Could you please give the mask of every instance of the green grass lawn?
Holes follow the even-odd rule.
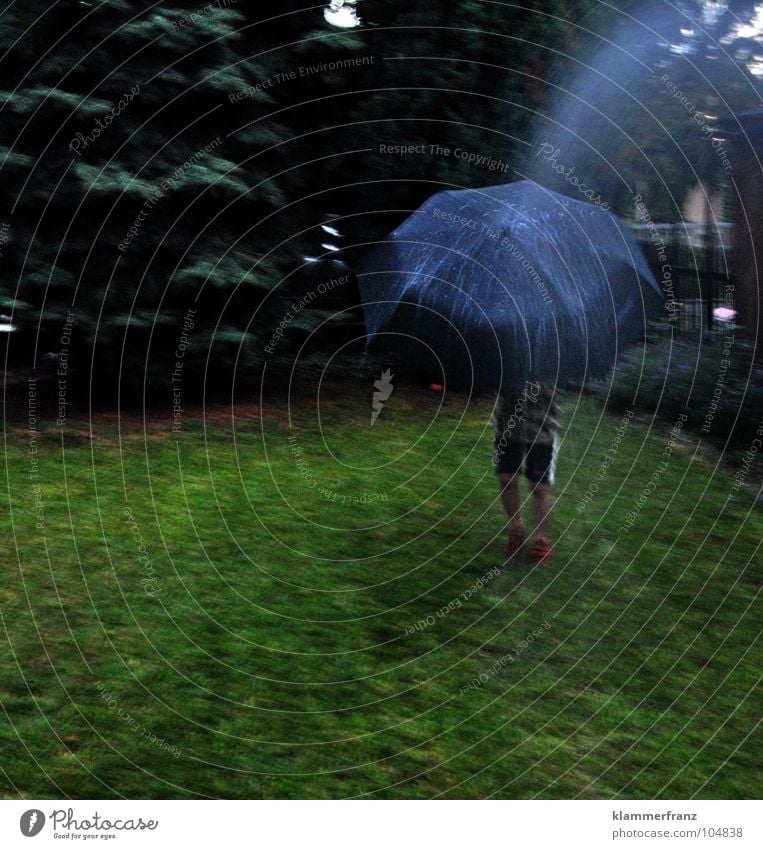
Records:
[[[587,398],[565,403],[565,431],[557,474],[556,561],[552,567],[506,566],[502,556],[505,526],[491,471],[490,404],[400,388],[371,428],[369,392],[328,387],[317,406],[308,397],[255,414],[252,407],[184,420],[182,433],[172,434],[170,418],[146,424],[102,416],[87,439],[87,419],[69,423],[64,441],[53,421],[42,422],[33,467],[26,424],[7,426],[2,512],[0,779],[3,797],[456,798],[755,797],[759,789],[760,568],[756,557],[763,527],[754,487],[733,488],[736,465],[720,466],[684,437],[668,450],[664,426],[631,422],[603,469],[621,420]],[[654,480],[630,529],[625,517]]]

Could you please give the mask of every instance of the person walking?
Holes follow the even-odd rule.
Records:
[[[554,504],[552,491],[558,448],[558,438],[560,425],[559,394],[555,387],[529,382],[521,391],[498,394],[493,414],[495,430],[495,444],[494,463],[502,504],[509,521],[506,558],[515,562],[525,558],[537,565],[550,564],[554,558],[551,540],[551,526]],[[522,517],[519,478],[524,466],[524,475],[529,483],[533,506],[533,523],[528,548],[528,534]]]

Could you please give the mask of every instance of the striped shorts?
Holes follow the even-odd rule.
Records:
[[[494,467],[497,474],[510,475],[519,474],[524,463],[524,473],[528,480],[534,483],[553,484],[558,449],[559,421],[559,392],[555,388],[535,383],[528,383],[521,392],[498,396],[493,414],[495,433]]]

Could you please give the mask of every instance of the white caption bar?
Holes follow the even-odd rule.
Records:
[[[600,847],[700,846],[740,849],[763,846],[761,803],[753,801],[463,801],[328,801],[51,801],[0,802],[0,847],[42,847],[72,844],[157,847],[298,847],[341,849],[377,849],[424,846],[451,849],[480,845],[512,848],[521,846],[596,849]]]

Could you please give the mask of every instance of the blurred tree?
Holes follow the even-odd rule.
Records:
[[[547,145],[532,169],[532,176],[550,187],[574,196],[578,193],[567,177],[571,167],[578,179],[595,188],[615,212],[630,218],[634,213],[633,195],[642,195],[654,220],[676,221],[682,219],[682,206],[689,190],[701,181],[712,187],[729,181],[729,166],[716,131],[733,113],[761,103],[760,70],[753,59],[763,45],[763,32],[752,37],[749,25],[755,5],[749,2],[721,3],[696,0],[675,5],[659,0],[621,0],[613,8],[601,3],[589,18],[574,73],[558,74],[558,91],[546,120],[540,120],[534,149]],[[550,165],[564,165],[555,174]]]
[[[58,350],[62,324],[72,312],[80,378],[103,390],[121,368],[121,385],[167,384],[176,360],[174,353],[187,309],[195,309],[197,318],[186,358],[187,374],[211,355],[213,364],[228,365],[239,356],[238,345],[243,341],[242,362],[256,362],[263,345],[248,321],[289,265],[279,253],[268,257],[268,246],[289,229],[273,222],[262,239],[250,234],[287,202],[279,186],[266,178],[267,166],[252,180],[252,169],[241,166],[289,134],[275,120],[251,124],[243,131],[231,134],[248,115],[264,116],[274,103],[260,84],[270,70],[241,49],[241,14],[224,3],[205,6],[180,2],[140,12],[123,0],[93,4],[34,2],[8,8],[0,18],[4,46],[2,112],[6,143],[0,152],[0,170],[11,241],[4,263],[4,298],[12,303],[25,332],[17,334],[23,348],[15,353],[31,365],[45,350]],[[244,91],[243,107],[231,102],[230,94]],[[283,310],[274,304],[268,310],[275,316]]]
[[[288,0],[276,6],[230,1],[175,0],[140,9],[124,0],[32,2],[11,5],[0,16],[2,90],[0,104],[5,134],[0,163],[8,236],[2,259],[2,307],[26,328],[13,339],[13,355],[31,365],[44,351],[60,349],[61,328],[73,313],[72,345],[78,348],[80,380],[96,389],[147,385],[166,395],[189,308],[196,310],[184,359],[184,375],[220,376],[238,368],[252,382],[264,362],[288,361],[307,333],[337,308],[336,300],[317,299],[281,326],[296,298],[317,284],[302,268],[304,255],[330,254],[318,226],[328,214],[359,250],[383,235],[435,190],[506,182],[520,175],[532,146],[536,116],[552,107],[547,85],[582,37],[578,24],[602,5],[596,0],[530,0],[521,6],[480,1],[422,4],[392,0],[360,0],[357,7],[365,26],[344,31],[327,25],[320,5]],[[283,335],[272,355],[265,350],[279,326]],[[331,329],[318,338],[330,345],[343,338]],[[346,286],[347,304],[354,304],[352,286]]]

